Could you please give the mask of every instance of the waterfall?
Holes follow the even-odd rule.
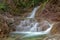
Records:
[[[39,6],[37,8],[36,6],[30,14],[32,14],[26,18],[34,18],[36,11],[38,10]]]
[[[37,27],[38,23],[34,23],[36,24],[30,29],[30,31],[35,32],[37,32]]]
[[[36,6],[30,14],[32,14],[26,18],[28,19],[23,19],[25,20],[19,22],[21,23],[16,27],[16,31],[19,31],[22,32],[20,31],[24,32],[28,32],[26,31],[33,32],[37,32],[37,29],[38,23],[34,18],[36,12],[39,7],[39,5],[37,8]]]
[[[42,26],[40,25],[40,26],[38,26],[40,24],[34,19],[34,17],[37,10],[38,10],[39,7],[35,7],[31,13],[31,15],[27,17],[28,18],[20,21],[20,24],[16,27],[16,31],[15,32],[12,32],[14,34],[16,33],[16,34],[25,34],[25,36],[24,37],[31,37],[31,36],[43,35],[43,34],[48,34],[52,28],[53,24],[50,24],[48,21],[45,20],[45,21]],[[46,30],[42,31],[40,29],[43,25],[46,25],[46,24],[50,26],[47,26],[48,28]],[[37,30],[37,29],[39,29]],[[45,24],[44,24],[45,23]],[[39,30],[39,31],[38,30]]]
[[[50,24],[48,21],[48,24],[50,27],[44,31],[37,32],[36,30],[38,30],[33,28],[35,28],[38,23],[34,24],[36,25],[30,29],[30,31],[24,32],[20,32],[18,31],[12,33],[20,34],[24,34],[26,35],[22,37],[24,38],[25,37],[37,36],[41,35],[48,34],[52,28],[54,24]],[[33,32],[31,32],[31,29],[33,29],[36,31]],[[46,20],[46,22],[47,22],[47,21]],[[34,30],[32,30],[32,31],[33,31]]]

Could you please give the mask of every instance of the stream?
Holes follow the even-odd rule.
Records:
[[[11,33],[16,34],[25,34],[24,37],[28,37],[40,35],[48,34],[52,28],[53,24],[51,24],[47,21],[46,20],[41,22],[42,23],[37,22],[36,19],[34,19],[36,11],[40,8],[39,7],[35,7],[28,17],[25,17],[28,19],[21,20],[19,25],[16,26],[16,31]],[[47,29],[43,31],[41,30],[44,28],[47,27]]]

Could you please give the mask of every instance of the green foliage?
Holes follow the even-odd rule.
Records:
[[[19,7],[25,8],[30,7],[34,6],[33,7],[43,2],[48,1],[46,0],[17,0],[19,1],[15,0],[14,0],[15,4]]]
[[[0,3],[0,9],[4,9],[5,7],[6,6],[2,3]]]
[[[4,3],[0,3],[0,10],[6,11],[8,6]]]
[[[26,12],[28,12],[29,8],[31,8],[31,9],[35,7],[36,6],[37,6],[46,1],[48,0],[10,0],[10,3],[7,3],[9,2],[5,0],[6,2],[4,2],[0,3],[0,10],[7,11],[11,13],[13,15],[20,15]],[[12,5],[13,5],[13,6],[12,7]]]
[[[33,6],[33,1],[31,0],[27,0],[29,1],[25,0],[27,1],[21,0],[16,1],[18,0],[14,0],[15,3],[17,7],[19,7],[26,8],[31,6],[32,4]]]

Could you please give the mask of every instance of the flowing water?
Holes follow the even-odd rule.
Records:
[[[25,34],[24,38],[25,37],[27,37],[30,36],[28,37],[33,36],[39,35],[48,34],[49,33],[53,25],[54,24],[50,24],[48,21],[44,21],[40,23],[38,23],[34,18],[35,14],[39,7],[35,7],[31,13],[30,12],[31,15],[26,18],[28,19],[21,20],[19,25],[16,27],[16,31],[12,33],[23,34]],[[44,30],[45,27],[46,27],[48,28]],[[45,31],[42,31],[43,30]]]

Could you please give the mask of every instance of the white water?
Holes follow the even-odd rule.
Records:
[[[36,6],[30,14],[32,14],[26,18],[34,18],[35,16],[36,11],[38,10],[39,6],[37,8]]]
[[[39,7],[35,7],[31,13],[30,12],[31,15],[27,17],[27,19],[22,20],[24,21],[20,21],[20,26],[19,24],[16,28],[16,31],[19,31],[22,32],[20,31],[24,32],[28,32],[26,31],[33,32],[37,32],[37,28],[38,24],[36,20],[34,18],[36,12]]]
[[[30,31],[35,32],[37,32],[37,27],[38,23],[34,23],[36,24],[30,29]]]
[[[51,24],[48,21],[45,21],[43,22],[43,25],[40,25],[41,23],[40,24],[34,19],[35,14],[39,7],[34,8],[33,11],[31,12],[31,15],[29,17],[27,17],[27,19],[24,19],[24,20],[20,21],[20,24],[16,27],[16,32],[12,32],[17,34],[25,34],[25,36],[24,37],[31,37],[31,36],[37,36],[38,35],[48,34],[52,28],[53,24]],[[47,29],[43,31],[41,31],[41,27],[43,29],[43,26],[46,26],[47,23]],[[39,25],[39,26],[38,26]]]

